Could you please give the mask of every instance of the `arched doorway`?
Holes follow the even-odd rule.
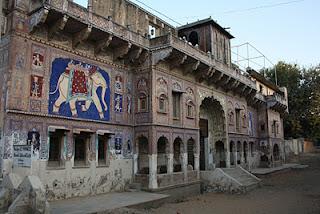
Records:
[[[194,45],[194,46],[198,44],[199,44],[199,37],[197,32],[196,31],[192,31],[189,35],[189,42],[193,43],[191,44]]]
[[[243,144],[243,150],[244,162],[247,163],[248,161],[248,143],[245,141]]]
[[[273,149],[273,160],[275,161],[279,161],[280,159],[280,150],[278,144],[274,144]]]
[[[239,140],[237,143],[237,164],[241,164],[241,151],[242,153],[241,148],[241,143]]]
[[[215,143],[216,157],[215,156],[216,162],[216,167],[220,168],[224,168],[226,167],[225,154],[225,150],[224,145],[222,141],[219,141]]]
[[[192,138],[188,140],[187,145],[187,149],[188,165],[188,169],[191,165],[193,170],[195,169],[194,152],[195,154],[195,142]]]
[[[158,139],[157,146],[157,170],[158,174],[166,174],[168,171],[167,164],[168,166],[168,160],[167,155],[169,152],[169,143],[166,137],[161,137]]]
[[[181,172],[182,170],[182,159],[181,155],[183,151],[183,143],[181,139],[179,137],[174,140],[173,149],[174,149],[173,164],[173,171],[176,172]]]
[[[202,100],[200,107],[200,113],[199,117],[200,117],[199,123],[200,131],[200,170],[209,170],[213,169],[214,164],[221,165],[215,161],[216,159],[214,152],[215,150],[216,152],[215,143],[220,140],[223,144],[228,145],[228,142],[224,142],[224,139],[226,139],[226,128],[225,113],[223,107],[219,101],[213,97],[207,97]],[[224,159],[225,161],[225,154],[223,154]],[[228,147],[223,149],[229,149]]]
[[[230,155],[230,163],[231,165],[235,165],[235,154],[234,156],[235,148],[235,143],[232,141],[231,141],[229,146],[230,148],[229,147]]]
[[[142,136],[138,138],[138,174],[149,174],[149,157],[148,159],[149,151],[149,147],[148,140],[146,137]]]

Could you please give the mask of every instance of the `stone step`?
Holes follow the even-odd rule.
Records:
[[[142,187],[142,184],[140,183],[131,183],[130,185],[129,183],[129,188],[128,188],[130,192],[132,192],[141,191]]]
[[[251,176],[246,172],[240,168],[229,168],[227,169],[222,169],[223,171],[231,177],[233,178],[243,185],[243,189],[244,191],[248,191],[252,189],[253,189],[259,185],[259,180],[258,180]]]

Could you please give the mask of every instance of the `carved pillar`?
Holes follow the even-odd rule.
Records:
[[[199,159],[200,161],[199,155],[200,157],[199,153],[195,153],[197,154],[194,154],[194,170],[198,171],[197,172],[197,176],[198,180],[200,176],[200,170],[199,172],[200,166],[200,164]]]
[[[167,172],[168,174],[172,174],[173,172],[173,153],[169,153],[167,156]]]
[[[234,164],[235,166],[239,165],[237,163],[238,159],[237,155],[238,157],[237,150],[235,147],[234,156]]]
[[[149,157],[149,189],[156,189],[158,188],[157,177],[157,154],[150,154]]]
[[[135,153],[133,156],[133,172],[135,176],[138,172],[138,153]]]
[[[181,164],[182,170],[184,174],[184,180],[187,181],[187,168],[188,162],[187,158],[188,160],[188,156],[187,152],[185,152],[181,154],[182,158],[182,162]]]
[[[229,168],[230,168],[231,164],[230,163],[230,153],[227,149],[225,156],[226,154],[226,167]]]

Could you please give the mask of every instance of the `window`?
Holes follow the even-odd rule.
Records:
[[[87,159],[87,148],[90,141],[90,134],[84,133],[80,133],[82,134],[75,134],[74,137],[74,149],[75,147],[74,154],[74,166],[85,166],[88,164]]]
[[[243,113],[242,118],[242,125],[245,129],[247,126],[247,118],[245,113]]]
[[[57,167],[62,166],[62,152],[65,136],[65,135],[64,131],[56,131],[54,132],[49,132],[49,153],[48,166],[51,167]]]
[[[160,103],[158,103],[159,105],[159,112],[165,113],[166,111],[166,100],[167,100],[165,95],[160,95],[158,102]]]
[[[260,130],[264,132],[265,130],[265,124],[264,123],[260,125],[262,126],[260,128],[262,129]]]
[[[155,26],[149,25],[149,31],[148,35],[150,39],[152,39],[156,37],[156,28],[154,27]]]
[[[173,92],[172,94],[173,102],[173,106],[172,104],[173,110],[173,117],[175,120],[179,120],[180,118],[180,93],[176,92]]]
[[[195,111],[194,104],[193,105],[192,101],[188,101],[187,106],[187,117],[192,118],[194,118],[194,114],[195,116],[194,111]]]
[[[109,136],[107,135],[98,135],[98,165],[101,166],[108,165],[107,160],[107,148]]]
[[[199,37],[197,32],[193,31],[192,31],[189,36],[189,42],[191,42],[194,47],[196,45],[199,44]]]
[[[147,102],[147,98],[146,94],[142,93],[141,95],[140,93],[138,104],[138,108],[139,112],[146,112],[148,108],[147,105],[148,105]]]
[[[279,124],[276,124],[276,134],[279,134]]]
[[[261,85],[259,85],[259,90],[260,88],[259,92],[262,93],[263,93],[263,86]]]
[[[240,109],[237,109],[235,110],[236,114],[236,129],[239,133],[240,129]]]
[[[232,110],[230,110],[229,113],[228,117],[229,115],[229,123],[230,125],[234,125],[234,114]]]

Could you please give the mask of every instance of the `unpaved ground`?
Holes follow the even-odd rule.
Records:
[[[151,210],[146,213],[159,214],[200,214],[204,213],[221,214],[320,214],[320,153],[316,153],[314,154],[307,154],[300,158],[300,162],[304,164],[308,164],[310,168],[297,170],[292,170],[271,175],[263,178],[263,183],[262,187],[251,192],[245,195],[232,195],[211,193],[191,198],[187,201],[181,203],[171,204],[166,204],[159,208]]]

